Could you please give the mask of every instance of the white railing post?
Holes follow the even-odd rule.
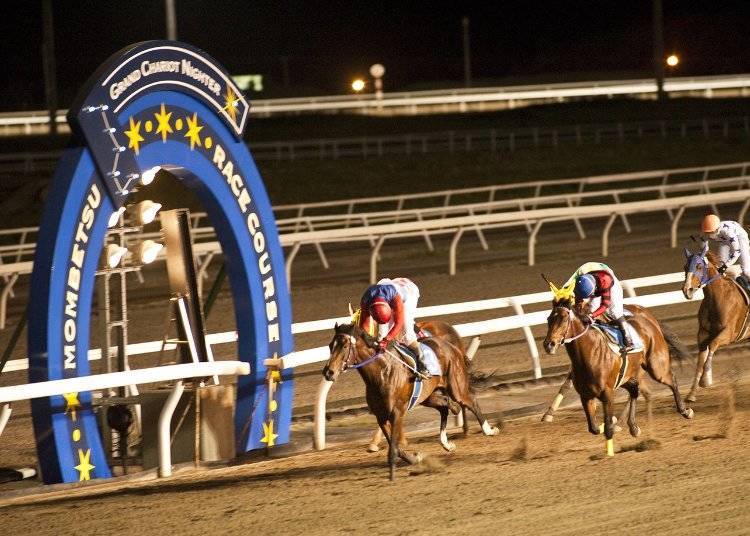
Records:
[[[171,454],[171,420],[178,403],[184,391],[183,381],[179,379],[168,397],[160,414],[158,422],[158,439],[159,461],[159,477],[168,477],[172,475]]]
[[[535,379],[542,378],[542,375],[538,351],[534,337],[529,326],[525,324],[522,328],[529,350],[532,362],[532,366]],[[521,305],[515,299],[511,298],[509,302],[517,316],[522,316],[525,314]]]
[[[314,410],[313,425],[314,429],[313,434],[313,441],[315,450],[324,450],[326,447],[326,405],[328,393],[333,385],[333,381],[323,379],[320,384],[317,392]]]
[[[7,403],[2,406],[0,410],[0,435],[1,437],[11,415],[12,411],[11,405]]]

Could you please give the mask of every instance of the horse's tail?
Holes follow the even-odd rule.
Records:
[[[680,362],[692,359],[693,357],[686,345],[682,342],[673,330],[663,322],[659,321],[659,325],[666,342],[667,342],[669,349],[670,357]]]

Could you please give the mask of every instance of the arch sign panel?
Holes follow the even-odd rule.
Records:
[[[55,171],[40,228],[31,286],[28,339],[30,356],[29,381],[37,382],[91,374],[88,359],[91,311],[95,274],[111,214],[124,205],[142,177],[158,167],[166,169],[197,194],[209,216],[222,247],[233,296],[239,359],[250,362],[252,375],[239,378],[236,411],[236,449],[238,453],[288,442],[293,390],[290,372],[268,398],[264,359],[287,354],[292,351],[291,308],[281,248],[271,206],[259,173],[242,138],[248,120],[249,104],[223,68],[207,54],[187,44],[167,41],[150,41],[129,46],[110,57],[90,79],[69,111],[68,120],[74,133],[74,145],[64,152]],[[32,413],[41,473],[46,483],[78,481],[111,476],[88,392],[33,400]]]

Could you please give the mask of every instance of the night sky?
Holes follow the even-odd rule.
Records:
[[[380,62],[386,66],[385,89],[394,91],[463,85],[461,16],[469,16],[474,85],[576,80],[649,75],[652,64],[651,0],[589,0],[499,0],[488,2],[369,1],[235,0],[210,1],[176,0],[178,38],[204,49],[225,64],[232,74],[263,73],[268,96],[346,93],[352,77],[366,75],[369,64]],[[98,1],[54,0],[55,43],[60,106],[66,107],[80,84],[112,53],[131,42],[165,37],[164,7],[162,0]],[[750,1],[692,0],[663,0],[665,52],[677,52],[683,60],[674,74],[691,75],[750,72]],[[3,1],[4,15],[0,21],[3,38],[0,47],[4,76],[0,77],[1,110],[43,108],[44,101],[41,53],[41,1]],[[285,86],[283,63],[288,64],[289,86]]]

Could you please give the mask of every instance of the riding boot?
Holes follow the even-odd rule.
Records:
[[[424,362],[424,356],[422,350],[421,345],[418,341],[414,341],[408,345],[410,349],[414,352],[415,356],[415,360],[417,372],[418,375],[424,377],[428,377],[426,366]]]
[[[628,331],[627,331],[624,317],[620,317],[614,321],[617,323],[618,327],[622,334],[623,338],[623,345],[622,349],[623,355],[633,349],[633,342]]]

